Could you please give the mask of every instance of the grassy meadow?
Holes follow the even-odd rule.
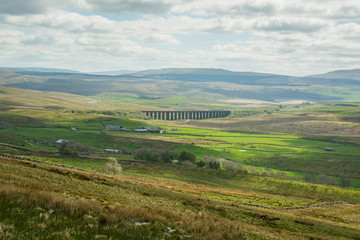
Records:
[[[243,202],[256,203],[267,206],[278,207],[310,205],[339,199],[358,200],[359,192],[328,186],[305,184],[276,180],[280,188],[266,188],[273,183],[252,175],[244,175],[226,176],[222,170],[202,170],[168,165],[164,168],[150,164],[124,165],[124,171],[122,176],[99,174],[34,163],[10,158],[0,157],[1,205],[0,209],[1,237],[7,239],[39,238],[46,239],[106,239],[110,238],[125,239],[281,239],[356,239],[359,235],[359,209],[357,205],[345,204],[295,210],[267,209],[244,205]],[[210,182],[206,183],[190,183],[189,178],[201,178]],[[166,178],[158,178],[166,173],[182,176],[185,180],[170,177]],[[297,193],[296,196],[279,194],[286,188]],[[251,185],[258,186],[252,190]],[[143,177],[135,176],[142,173]]]
[[[90,97],[62,93],[30,91],[0,87],[0,239],[232,239],[360,239],[360,205],[349,203],[360,203],[360,104],[355,102],[343,103],[299,104],[256,106],[217,105],[216,108],[232,109],[232,115],[222,119],[159,121],[148,119],[140,110],[149,108],[155,110],[165,106],[169,109],[191,108],[194,101],[199,101],[198,108],[211,109],[215,105],[207,105],[206,100],[188,99],[184,97],[152,98],[124,99],[112,94]],[[162,127],[163,133],[118,132],[105,130],[105,125],[120,125],[128,129],[149,126]],[[123,170],[116,174],[109,172],[109,164],[113,158],[120,164]],[[196,156],[196,160],[172,161],[180,157],[180,153],[189,151]],[[285,209],[342,201],[342,204],[293,209]],[[62,144],[55,142],[61,139],[69,142],[67,153],[61,151]],[[117,149],[119,153],[109,153],[104,149]],[[30,162],[21,158],[28,158],[42,162]],[[79,168],[70,169],[63,166]]]

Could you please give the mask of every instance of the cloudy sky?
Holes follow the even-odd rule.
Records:
[[[360,68],[360,0],[198,0],[194,1],[190,0],[0,0],[0,67],[46,67],[72,69],[86,72],[120,70],[138,70],[177,67],[192,67],[221,68],[237,71],[252,71],[296,75],[300,76],[340,69]]]

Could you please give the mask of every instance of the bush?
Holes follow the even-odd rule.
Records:
[[[205,161],[203,160],[199,160],[201,161],[197,162],[197,166],[201,168],[205,167],[206,165]]]
[[[351,179],[346,177],[342,177],[341,180],[341,186],[343,187],[347,187],[351,185]]]
[[[66,141],[68,142],[63,142],[60,147],[60,148],[63,147],[70,149],[75,152],[90,152],[91,150],[91,148],[90,147],[74,141]]]
[[[195,164],[192,162],[188,160],[186,160],[182,162],[182,165],[188,167],[195,167]]]
[[[106,171],[110,173],[115,175],[120,173],[122,171],[122,167],[121,166],[115,158],[109,158],[107,165],[106,163],[107,168]]]
[[[168,149],[164,150],[159,150],[156,154],[158,161],[166,162],[167,163],[172,162],[170,161],[176,159],[180,156],[179,155],[177,151],[169,150],[171,149]]]
[[[141,148],[135,151],[135,159],[145,160],[155,162],[161,162],[170,163],[172,159],[173,160],[178,158],[178,153],[179,152],[168,149],[162,150],[156,150],[145,148]]]
[[[220,163],[217,161],[212,161],[209,163],[209,167],[213,169],[219,169],[220,167]]]
[[[179,156],[179,160],[182,161],[188,160],[194,163],[195,162],[197,158],[195,154],[193,152],[186,150],[185,150],[181,152]]]
[[[311,182],[315,182],[315,174],[312,172],[306,172],[305,175],[304,179],[306,180],[304,181]]]
[[[123,146],[120,148],[120,153],[124,155],[131,155],[132,153],[129,149]]]
[[[61,155],[72,155],[74,156],[79,154],[75,151],[69,148],[64,145],[61,145],[58,150]]]
[[[137,159],[150,161],[154,162],[158,160],[157,159],[155,152],[153,150],[145,148],[141,148],[137,150],[136,150],[135,154],[135,158]]]
[[[328,185],[336,185],[336,181],[334,177],[329,176],[325,175],[319,175],[318,178],[318,183]]]

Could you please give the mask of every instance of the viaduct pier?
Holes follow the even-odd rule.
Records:
[[[141,111],[147,115],[148,116],[156,120],[172,120],[191,119],[200,119],[217,118],[221,118],[230,115],[231,111]]]

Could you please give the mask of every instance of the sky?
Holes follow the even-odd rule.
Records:
[[[0,0],[0,67],[43,67],[69,69],[88,72],[123,70],[139,70],[169,68],[220,68],[236,71],[262,72],[300,76],[322,73],[335,70],[360,68],[360,0],[198,0],[194,1],[190,0]]]

